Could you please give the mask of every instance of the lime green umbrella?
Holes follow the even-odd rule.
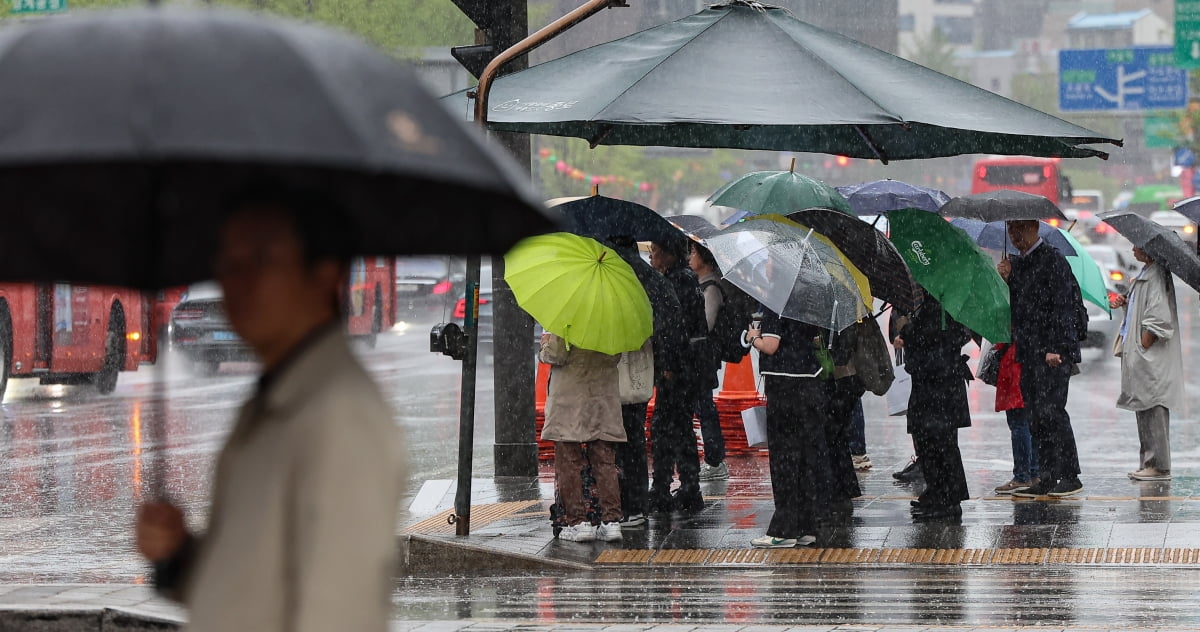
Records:
[[[776,214],[783,215],[810,208],[826,208],[844,212],[849,215],[854,215],[848,202],[835,188],[822,181],[789,171],[763,171],[749,173],[727,184],[712,195],[709,200],[712,204],[740,209],[750,214]]]
[[[569,345],[613,355],[638,349],[653,333],[651,306],[646,293],[631,267],[612,250],[592,239],[567,233],[553,233],[523,239],[505,257],[505,279],[513,291],[518,304],[548,331],[566,340]]]
[[[1067,230],[1057,228],[1074,249],[1075,254],[1064,256],[1070,266],[1080,288],[1082,298],[1100,307],[1111,316],[1111,310],[1108,299],[1108,292],[1102,272],[1092,256],[1087,251]]]
[[[890,238],[907,263],[914,279],[942,304],[948,313],[960,322],[992,342],[1010,342],[1010,303],[1008,286],[997,272],[992,261],[965,231],[944,220],[940,215],[921,210],[905,209],[888,213]]]

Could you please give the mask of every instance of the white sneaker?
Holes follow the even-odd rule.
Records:
[[[854,467],[857,471],[864,471],[872,469],[872,464],[869,455],[864,454],[862,455],[852,455],[852,459]]]
[[[797,546],[809,546],[813,545],[816,541],[816,536],[812,535],[806,535],[797,539]]]
[[[646,516],[640,513],[623,517],[620,522],[620,527],[637,527],[645,525],[646,521]]]
[[[596,540],[596,528],[589,523],[584,522],[577,525],[565,527],[561,530],[558,536],[559,540],[578,542],[588,542]]]
[[[699,480],[703,481],[720,480],[726,480],[730,478],[729,469],[724,461],[716,466],[711,466],[706,462],[702,462],[700,466],[699,476]]]
[[[600,541],[611,542],[622,541],[622,535],[621,524],[618,522],[605,522],[595,529],[595,539]]]
[[[791,548],[797,545],[797,539],[793,538],[777,538],[769,535],[765,535],[760,537],[756,538],[751,541],[751,545],[756,548]]]

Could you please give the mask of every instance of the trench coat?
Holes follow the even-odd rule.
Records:
[[[619,395],[618,368],[620,357],[574,347],[568,349],[564,339],[550,334],[539,350],[539,360],[552,366],[545,408],[545,421],[540,438],[549,441],[580,442],[598,441],[625,442],[627,437],[623,422]]]
[[[1118,338],[1116,352],[1121,358],[1121,393],[1117,401],[1118,408],[1137,412],[1160,406],[1176,410],[1182,405],[1183,383],[1182,350],[1178,327],[1176,300],[1171,273],[1158,263],[1149,266],[1132,287],[1132,299],[1126,309],[1129,310],[1126,336]],[[1140,338],[1145,330],[1159,338],[1149,349],[1142,348]]]
[[[262,391],[242,408],[237,422],[218,459],[208,529],[183,580],[183,598],[190,611],[190,632],[245,630],[286,632],[344,630],[386,632],[391,613],[390,593],[395,569],[396,519],[405,472],[403,444],[391,410],[370,378],[352,355],[344,335],[333,326],[307,343]]]
[[[971,338],[970,331],[951,317],[933,297],[927,296],[907,324],[902,327],[899,336],[904,340],[905,366],[912,377],[912,387],[907,415],[907,429],[909,433],[936,431],[942,432],[971,426],[971,422],[966,383],[973,378],[961,349]]]

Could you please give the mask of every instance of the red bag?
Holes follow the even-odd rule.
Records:
[[[1008,343],[1002,353],[996,387],[996,395],[995,410],[999,412],[1014,409],[1024,408],[1024,404],[1020,384],[1020,365],[1015,358],[1015,346]]]

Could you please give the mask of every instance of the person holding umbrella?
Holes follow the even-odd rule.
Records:
[[[1135,412],[1140,445],[1140,468],[1129,473],[1130,478],[1140,481],[1171,480],[1171,461],[1169,437],[1170,409],[1181,406],[1183,392],[1181,343],[1178,334],[1178,316],[1172,275],[1142,248],[1133,247],[1133,256],[1145,265],[1134,279],[1127,295],[1116,297],[1112,302],[1112,308],[1126,307],[1125,317],[1113,351],[1121,358],[1122,385],[1117,407]]]
[[[712,365],[711,375],[702,371],[701,378],[709,382],[708,388],[701,388],[696,407],[696,415],[700,419],[702,438],[704,445],[704,459],[700,467],[699,480],[724,480],[729,478],[728,467],[725,462],[725,443],[718,413],[711,391],[718,386],[717,373],[721,368],[721,360],[710,346]],[[720,272],[712,252],[699,243],[693,242],[690,246],[689,266],[697,274],[704,301],[707,332],[712,332],[721,309],[725,302],[725,295],[720,283]]]
[[[764,388],[767,399],[767,435],[771,484],[775,510],[765,534],[751,541],[752,546],[759,548],[786,548],[812,545],[816,542],[817,520],[824,516],[833,499],[829,479],[832,468],[826,435],[830,404],[824,369],[817,353],[824,330],[816,326],[780,316],[766,308],[761,323],[752,323],[746,335],[751,346],[760,352],[760,372],[765,382]]]
[[[1014,492],[1014,496],[1030,498],[1046,495],[1057,497],[1072,496],[1082,491],[1078,454],[1070,417],[1066,410],[1069,382],[1073,366],[1081,361],[1077,324],[1078,290],[1069,265],[1059,252],[1044,243],[1038,234],[1039,220],[1018,220],[1009,222],[1008,236],[1021,255],[1003,259],[996,269],[1010,286],[1012,339],[1021,368],[1021,389],[1026,408],[1029,412],[1031,430],[1037,443],[1041,469],[1037,484]]]
[[[971,426],[970,412],[967,397],[967,384],[973,377],[966,363],[968,357],[961,353],[963,347],[972,337],[971,332],[946,312],[941,303],[931,296],[926,296],[916,311],[893,340],[893,347],[905,350],[905,366],[912,377],[912,388],[907,415],[908,431],[911,435],[926,484],[925,489],[913,504],[914,519],[922,520],[961,517],[961,502],[970,498],[957,437],[958,429]]]
[[[656,369],[656,403],[651,425],[653,468],[649,504],[652,513],[668,513],[674,510],[695,514],[703,509],[703,500],[699,485],[699,455],[692,426],[692,421],[701,386],[701,372],[709,372],[712,368],[697,353],[707,339],[704,299],[696,275],[688,266],[688,239],[680,235],[674,238],[651,242],[651,265],[668,280],[680,305],[680,313],[670,321],[670,326],[681,330],[690,343],[683,357],[679,370]],[[673,497],[669,491],[675,471],[679,473],[680,487]]]
[[[384,630],[391,611],[386,594],[394,568],[395,518],[405,474],[405,455],[391,409],[353,354],[339,327],[339,293],[345,268],[338,256],[345,225],[310,195],[247,194],[225,224],[215,266],[230,324],[262,360],[263,372],[218,458],[207,535],[189,533],[181,508],[162,501],[142,505],[136,523],[136,548],[154,567],[154,580],[160,591],[188,603],[192,630],[276,629],[285,630]]]

